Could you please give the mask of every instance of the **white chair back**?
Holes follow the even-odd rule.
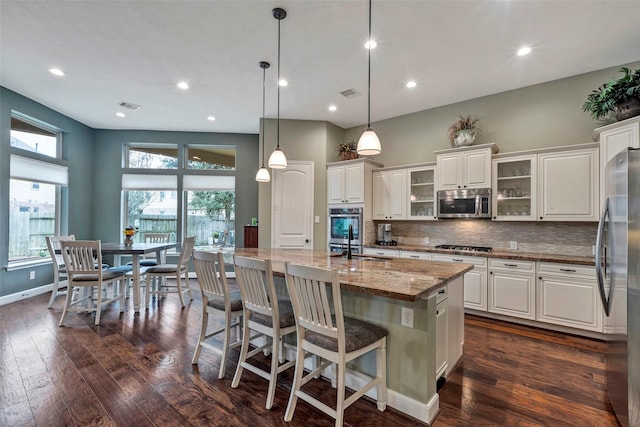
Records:
[[[224,299],[225,295],[229,295],[229,289],[224,267],[224,261],[222,252],[215,253],[206,251],[201,251],[193,250],[193,262],[198,282],[202,293],[209,298]]]
[[[165,243],[169,242],[170,234],[171,233],[145,233],[145,243]]]
[[[273,316],[274,320],[279,318],[277,299],[270,260],[262,260],[234,255],[234,260],[236,279],[241,292],[243,302],[246,309],[269,316]]]
[[[188,270],[188,265],[192,254],[195,243],[195,235],[190,237],[184,237],[183,241],[180,254],[178,260],[177,265],[186,267]]]
[[[59,274],[60,269],[64,267],[64,261],[61,251],[61,242],[66,241],[71,241],[75,240],[75,235],[69,235],[67,236],[47,236],[46,238],[47,248],[52,260],[54,270],[54,274]]]
[[[103,271],[102,266],[101,241],[77,240],[72,241],[61,241],[61,247],[62,255],[65,262],[65,266],[68,275],[71,280],[77,275],[97,274],[96,281]]]

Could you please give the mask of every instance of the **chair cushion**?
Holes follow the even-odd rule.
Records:
[[[105,270],[102,274],[103,280],[108,280],[120,277],[124,277],[124,272],[122,271]],[[98,274],[81,274],[74,276],[73,281],[98,281]]]
[[[241,296],[240,291],[232,291],[229,296],[231,304],[230,304],[232,312],[237,311],[242,311],[242,300]],[[221,311],[225,311],[224,301],[219,299],[210,299],[207,305],[213,308]]]
[[[280,328],[283,328],[295,325],[295,317],[290,300],[280,299],[278,300],[279,316]],[[250,320],[268,327],[273,327],[272,317],[258,313],[252,312],[250,316]]]
[[[162,264],[155,266],[151,267],[146,270],[147,273],[176,273],[178,266],[175,264]],[[181,273],[185,268],[183,265],[180,269]]]
[[[139,261],[139,265],[142,266],[154,266],[158,265],[157,260],[153,259],[142,259]],[[133,265],[133,263],[131,261],[126,264],[128,265]]]
[[[109,272],[119,272],[126,273],[130,271],[132,271],[132,266],[128,265],[121,265],[123,266],[111,267],[104,271]]]
[[[373,324],[349,317],[344,317],[345,329],[345,341],[346,353],[352,352],[367,346],[385,337],[388,333],[385,329]],[[338,352],[338,343],[337,339],[320,334],[316,332],[306,331],[305,338],[310,343],[334,352]]]

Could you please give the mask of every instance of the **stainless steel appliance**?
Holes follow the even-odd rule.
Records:
[[[596,267],[599,291],[606,315],[605,320],[605,331],[607,335],[607,389],[611,405],[622,426],[640,426],[640,150],[628,149],[622,151],[608,162],[605,171],[605,203],[598,227],[596,243]]]
[[[438,218],[491,218],[491,188],[485,189],[468,189],[442,190],[437,192],[437,206]]]
[[[349,241],[349,226],[352,225],[353,235],[353,239],[351,239],[352,254],[361,254],[363,242],[363,229],[364,225],[363,218],[363,207],[357,207],[339,208],[333,207],[329,209],[328,219],[329,221],[328,227],[329,231],[329,248],[330,252],[337,252],[341,253],[346,252]]]
[[[392,242],[391,229],[391,223],[385,223],[383,224],[377,224],[377,239],[376,243],[381,244],[389,244]]]

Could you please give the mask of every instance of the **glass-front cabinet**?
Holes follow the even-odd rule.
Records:
[[[409,193],[407,200],[407,219],[430,220],[437,219],[435,199],[435,165],[429,166],[411,168],[407,169],[407,177]]]
[[[493,181],[492,188],[493,195],[492,212],[494,220],[531,221],[536,221],[536,208],[535,204],[536,196],[536,155],[527,155],[525,156],[497,158],[492,159],[492,177]]]

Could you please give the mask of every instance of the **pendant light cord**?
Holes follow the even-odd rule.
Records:
[[[277,63],[277,120],[277,145],[276,149],[279,149],[280,123],[280,65],[280,52],[281,38],[280,33],[281,23],[281,19],[278,19],[278,40]]]
[[[369,33],[368,40],[368,95],[368,122],[367,129],[371,128],[370,120],[371,100],[371,51],[372,47],[371,42],[371,27],[372,15],[371,10],[372,6],[371,5],[373,1],[369,0],[369,24],[368,29]]]
[[[262,128],[263,126],[262,135],[262,168],[264,168],[264,151],[265,145],[264,141],[265,135],[264,129],[265,121],[265,89],[266,71],[266,67],[263,67],[263,86],[262,113]]]

